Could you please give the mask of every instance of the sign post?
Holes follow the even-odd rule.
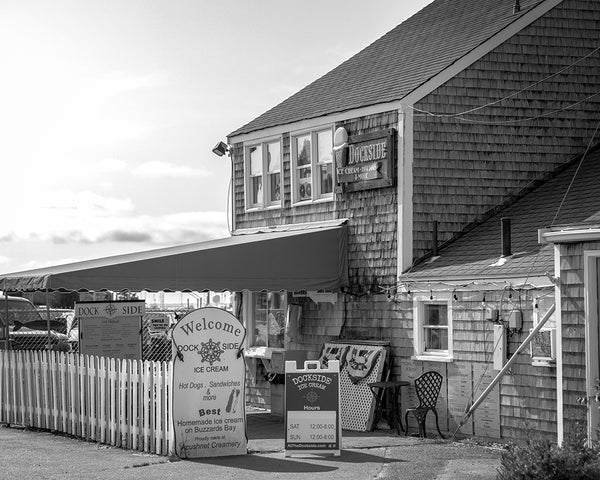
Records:
[[[181,458],[215,457],[247,454],[245,406],[245,364],[241,350],[246,331],[243,325],[235,316],[223,309],[208,307],[193,311],[181,318],[174,327],[172,336],[176,353],[173,366],[173,416],[176,453]]]
[[[319,361],[306,361],[303,369],[298,369],[295,361],[286,361],[285,368],[285,457],[295,454],[331,454],[338,457],[341,453],[341,444],[342,434],[340,414],[339,360],[331,360],[326,368],[321,368]]]

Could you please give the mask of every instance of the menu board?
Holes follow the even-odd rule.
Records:
[[[125,359],[142,359],[142,318],[144,314],[145,306],[145,301],[116,301],[114,302],[76,302],[75,307],[75,316],[79,322],[79,353],[86,355],[94,355]]]
[[[214,457],[247,454],[245,406],[245,362],[241,352],[246,331],[241,322],[229,312],[218,308],[209,307],[192,311],[180,319],[174,328],[172,337],[176,353],[173,364],[173,417],[176,453],[182,458]]]
[[[330,360],[327,367],[321,369],[319,361],[306,361],[304,370],[296,368],[296,362],[290,361],[286,362],[285,371],[285,428],[286,434],[285,443],[286,457],[293,453],[331,453],[335,456],[340,455],[341,445],[341,429],[339,409],[340,403],[339,374],[339,360]]]

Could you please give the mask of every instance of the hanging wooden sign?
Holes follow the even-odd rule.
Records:
[[[348,137],[348,145],[344,148],[348,150],[336,157],[336,166],[337,182],[342,185],[344,191],[354,191],[393,186],[395,150],[395,129],[389,129],[376,132]]]

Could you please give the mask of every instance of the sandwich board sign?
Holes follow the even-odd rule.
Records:
[[[330,360],[326,368],[321,368],[319,361],[306,361],[303,368],[297,368],[296,361],[286,361],[285,368],[285,457],[295,454],[332,454],[336,456],[340,456],[342,434],[340,414],[339,360]]]
[[[173,417],[176,454],[182,458],[191,458],[245,455],[247,451],[245,404],[245,365],[242,350],[246,330],[239,320],[226,310],[212,307],[196,309],[182,317],[173,328],[172,336],[175,355],[173,365]]]
[[[85,355],[93,355],[124,359],[142,359],[142,320],[145,310],[145,300],[128,300],[126,301],[109,301],[75,302],[75,317],[79,322],[79,353]]]

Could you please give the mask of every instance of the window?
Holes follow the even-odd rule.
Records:
[[[542,327],[532,339],[530,345],[530,352],[532,359],[532,364],[536,366],[553,366],[556,359],[556,318],[555,313],[552,313]],[[533,324],[534,329],[546,315],[554,305],[555,300],[553,289],[547,293],[533,299],[533,314],[532,316]]]
[[[287,300],[285,292],[259,292],[250,294],[252,299],[248,322],[248,330],[249,346],[259,347],[284,348],[284,340],[287,305]]]
[[[436,295],[431,294],[427,296],[417,296],[414,300],[414,306],[413,310],[414,316],[414,351],[416,359],[430,360],[447,361],[452,359],[452,306],[450,294],[442,294],[436,293]]]
[[[258,144],[252,145],[246,147],[246,204],[247,209],[258,208],[263,208],[273,206],[281,206],[281,144],[279,140],[274,140]]]
[[[292,163],[293,203],[322,199],[333,198],[333,149],[332,130],[328,129],[304,133],[292,137]]]

